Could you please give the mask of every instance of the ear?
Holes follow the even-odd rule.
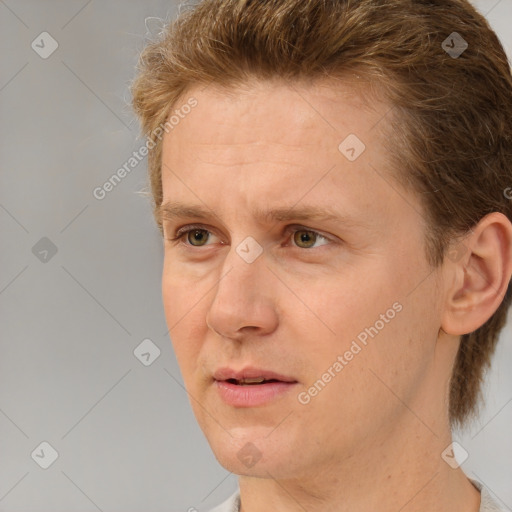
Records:
[[[504,298],[512,273],[512,224],[504,214],[494,212],[484,216],[463,240],[452,245],[444,262],[451,283],[446,295],[441,328],[448,334],[459,335],[471,333],[483,325],[496,311]]]

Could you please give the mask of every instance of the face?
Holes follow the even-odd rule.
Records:
[[[194,96],[198,105],[164,137],[162,169],[165,251],[162,286],[166,318],[175,352],[195,415],[220,463],[236,474],[288,478],[312,474],[334,462],[352,457],[371,439],[380,439],[403,420],[404,408],[396,396],[410,404],[422,401],[432,368],[440,315],[435,277],[424,256],[424,219],[418,201],[392,182],[379,126],[390,106],[375,102],[365,102],[348,86],[323,83],[290,87],[281,83],[256,82],[242,89],[227,91],[210,86],[188,91],[182,102]]]

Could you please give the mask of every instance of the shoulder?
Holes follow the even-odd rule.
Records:
[[[481,503],[479,512],[504,512],[504,510],[491,495],[487,488],[477,481],[473,479],[469,479],[481,493]],[[240,494],[238,490],[222,503],[209,511],[210,512],[239,512],[240,508]]]
[[[498,503],[491,495],[488,489],[481,483],[473,479],[470,479],[474,486],[480,491],[481,495],[481,503],[479,512],[504,512],[504,510]]]
[[[239,512],[240,508],[240,494],[238,489],[236,492],[232,494],[229,498],[219,505],[209,511],[210,512]]]

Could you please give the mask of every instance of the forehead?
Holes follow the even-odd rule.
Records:
[[[174,106],[178,108],[193,96],[198,104],[188,116],[182,116],[179,125],[163,139],[169,144],[178,132],[195,130],[194,137],[187,142],[198,144],[216,144],[216,150],[223,144],[281,144],[280,151],[292,150],[296,145],[309,146],[323,141],[336,144],[345,134],[356,133],[363,137],[376,126],[389,110],[389,105],[377,96],[374,89],[370,89],[368,84],[355,84],[353,80],[348,82],[331,79],[318,80],[310,83],[300,82],[284,82],[276,79],[272,81],[255,81],[229,88],[216,85],[198,86],[188,90]],[[307,130],[310,143],[304,136]],[[375,130],[372,137],[379,133]],[[211,123],[205,124],[205,119]]]
[[[384,149],[382,128],[390,105],[356,89],[353,84],[323,81],[313,84],[270,82],[257,82],[239,88],[228,90],[212,85],[193,88],[183,95],[181,105],[193,97],[198,105],[164,136],[162,159],[162,179],[164,202],[176,201],[211,207],[217,211],[238,209],[239,213],[262,211],[262,203],[270,208],[302,202],[336,208],[345,215],[351,212],[363,215],[379,215],[379,209],[391,210],[392,203],[403,202],[403,198],[386,183],[386,153]],[[179,108],[179,101],[173,111]]]

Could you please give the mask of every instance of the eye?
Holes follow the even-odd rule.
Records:
[[[313,230],[302,228],[293,230],[293,239],[294,243],[297,247],[307,249],[316,247],[327,244],[329,241],[328,239],[319,233]],[[316,245],[317,242],[323,242],[321,243]]]
[[[195,247],[200,247],[210,245],[211,237],[217,236],[209,230],[199,225],[189,225],[178,229],[173,237],[168,240],[177,242],[183,239],[183,243],[188,246]],[[302,226],[296,227],[290,226],[287,231],[290,233],[293,240],[293,245],[298,248],[307,249],[315,248],[330,243],[329,239],[318,232]]]
[[[174,237],[168,239],[175,242],[185,238],[184,245],[189,245],[194,247],[198,247],[205,246],[210,239],[212,235],[215,236],[212,232],[202,227],[192,225],[181,228],[175,233]]]

